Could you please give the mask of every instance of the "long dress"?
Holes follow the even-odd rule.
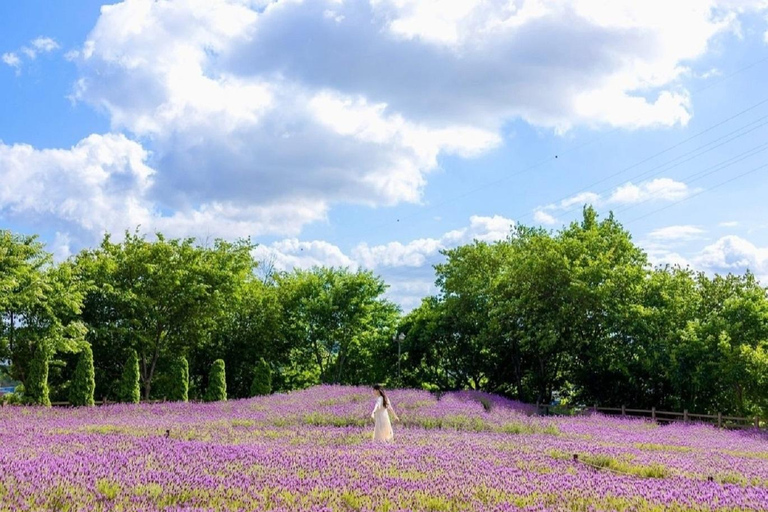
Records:
[[[383,441],[388,442],[393,440],[394,435],[388,411],[391,411],[394,417],[397,418],[397,416],[389,403],[385,408],[384,402],[382,397],[378,397],[377,401],[371,416],[375,421],[375,427],[373,437],[373,441]]]

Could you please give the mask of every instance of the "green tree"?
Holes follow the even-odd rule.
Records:
[[[168,394],[167,398],[172,401],[188,402],[189,378],[189,367],[187,359],[183,356],[176,359],[172,365],[171,374],[168,387]]]
[[[359,383],[364,378],[360,373],[370,371],[371,358],[367,357],[368,344],[378,346],[392,335],[397,324],[398,308],[383,296],[387,288],[382,279],[366,271],[352,272],[346,269],[314,268],[310,270],[296,270],[278,275],[276,279],[282,308],[282,332],[289,347],[289,365],[280,369],[280,375],[288,387],[303,387],[320,383],[338,383],[342,384]]]
[[[38,349],[35,354],[29,366],[28,377],[24,387],[24,392],[25,402],[34,405],[50,406],[51,404],[49,397],[48,379],[49,367],[49,357],[45,350]]]
[[[232,296],[222,317],[211,332],[210,342],[198,348],[194,353],[195,373],[199,376],[206,375],[211,361],[220,358],[225,361],[227,372],[227,391],[229,397],[242,398],[251,396],[250,390],[254,368],[262,358],[270,361],[277,367],[285,367],[291,363],[289,358],[290,350],[286,337],[281,332],[281,310],[277,287],[272,283],[266,283],[256,279],[250,279],[240,288],[239,293]]]
[[[139,369],[139,362],[137,354],[135,350],[131,350],[128,358],[124,366],[123,372],[120,381],[117,395],[120,402],[129,403],[139,403],[141,395]]]
[[[254,261],[250,253],[253,245],[246,240],[233,243],[217,240],[211,246],[203,247],[196,244],[194,239],[167,239],[159,233],[153,242],[137,234],[126,233],[123,243],[113,243],[107,235],[98,249],[82,252],[77,258],[77,266],[82,276],[93,284],[85,300],[83,317],[89,328],[97,366],[97,381],[111,382],[115,380],[120,371],[115,362],[116,355],[133,348],[138,352],[141,381],[145,398],[150,398],[159,363],[164,359],[170,360],[178,353],[192,353],[208,340],[231,301],[235,301],[242,284],[253,278]]]
[[[71,405],[78,406],[93,406],[95,403],[94,397],[95,387],[95,377],[93,361],[93,354],[90,345],[85,344],[81,350],[74,376],[70,386],[69,401]]]
[[[43,373],[47,375],[47,363],[57,352],[76,352],[84,340],[85,328],[78,318],[80,313],[85,287],[69,263],[53,265],[51,256],[35,236],[15,235],[8,231],[0,230],[0,359],[10,360],[10,376],[26,385],[28,389],[36,390],[39,382],[28,384],[27,380],[32,377],[39,379]]]
[[[205,401],[209,402],[220,401],[226,401],[227,399],[226,377],[225,370],[225,362],[219,358],[212,364],[208,381],[208,385],[205,396]]]
[[[250,390],[250,395],[252,396],[269,395],[272,391],[272,379],[271,368],[267,362],[262,357],[254,370],[254,374]]]

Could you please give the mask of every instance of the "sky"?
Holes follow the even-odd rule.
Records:
[[[557,229],[579,218],[584,204],[593,204],[602,216],[612,211],[656,265],[677,264],[711,273],[752,271],[768,285],[768,10],[768,0],[419,0],[128,0],[112,4],[96,1],[25,0],[0,2],[0,229],[39,235],[58,261],[98,243],[107,231],[119,238],[127,230],[200,239],[251,237],[256,257],[282,270],[324,265],[371,269],[390,284],[388,295],[407,312],[435,290],[433,265],[443,260],[439,251],[476,240],[491,242],[505,238],[517,223]]]

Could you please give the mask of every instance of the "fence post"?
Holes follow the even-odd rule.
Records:
[[[597,413],[597,409],[598,407],[596,403],[593,406],[593,412],[596,413]]]
[[[656,422],[656,409],[654,405],[651,410],[652,417],[652,421]]]
[[[722,413],[720,412],[718,412],[717,418],[718,424],[718,428],[722,428]]]
[[[622,405],[621,410],[622,416],[626,416],[626,412],[625,407],[626,406]]]
[[[759,416],[755,416],[754,421],[754,425],[756,429],[759,429]]]
[[[106,396],[104,396],[102,401],[102,405],[107,405],[107,400]]]
[[[684,423],[687,423],[688,421],[688,412],[686,408],[684,411],[683,420],[684,418]]]

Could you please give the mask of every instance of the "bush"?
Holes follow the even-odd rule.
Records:
[[[261,358],[255,369],[254,376],[251,386],[250,395],[253,396],[267,395],[271,393],[272,389],[272,380],[271,369],[268,363],[262,358]]]
[[[171,401],[179,401],[188,402],[189,381],[189,367],[187,359],[182,356],[176,360],[172,366],[170,379],[168,385],[168,395],[166,398]]]
[[[78,406],[94,406],[95,376],[93,354],[91,347],[88,343],[83,349],[80,354],[71,385],[69,395],[69,401],[71,405]]]
[[[120,402],[129,403],[140,403],[140,380],[138,356],[135,350],[132,350],[127,361],[120,381],[117,395]]]
[[[227,400],[226,385],[225,365],[223,360],[217,359],[212,365],[209,377],[208,387],[204,396],[204,400],[208,402],[221,401]]]
[[[47,352],[40,346],[34,356],[30,364],[25,390],[25,402],[32,405],[37,405],[50,406],[49,390],[48,385],[49,358]]]

